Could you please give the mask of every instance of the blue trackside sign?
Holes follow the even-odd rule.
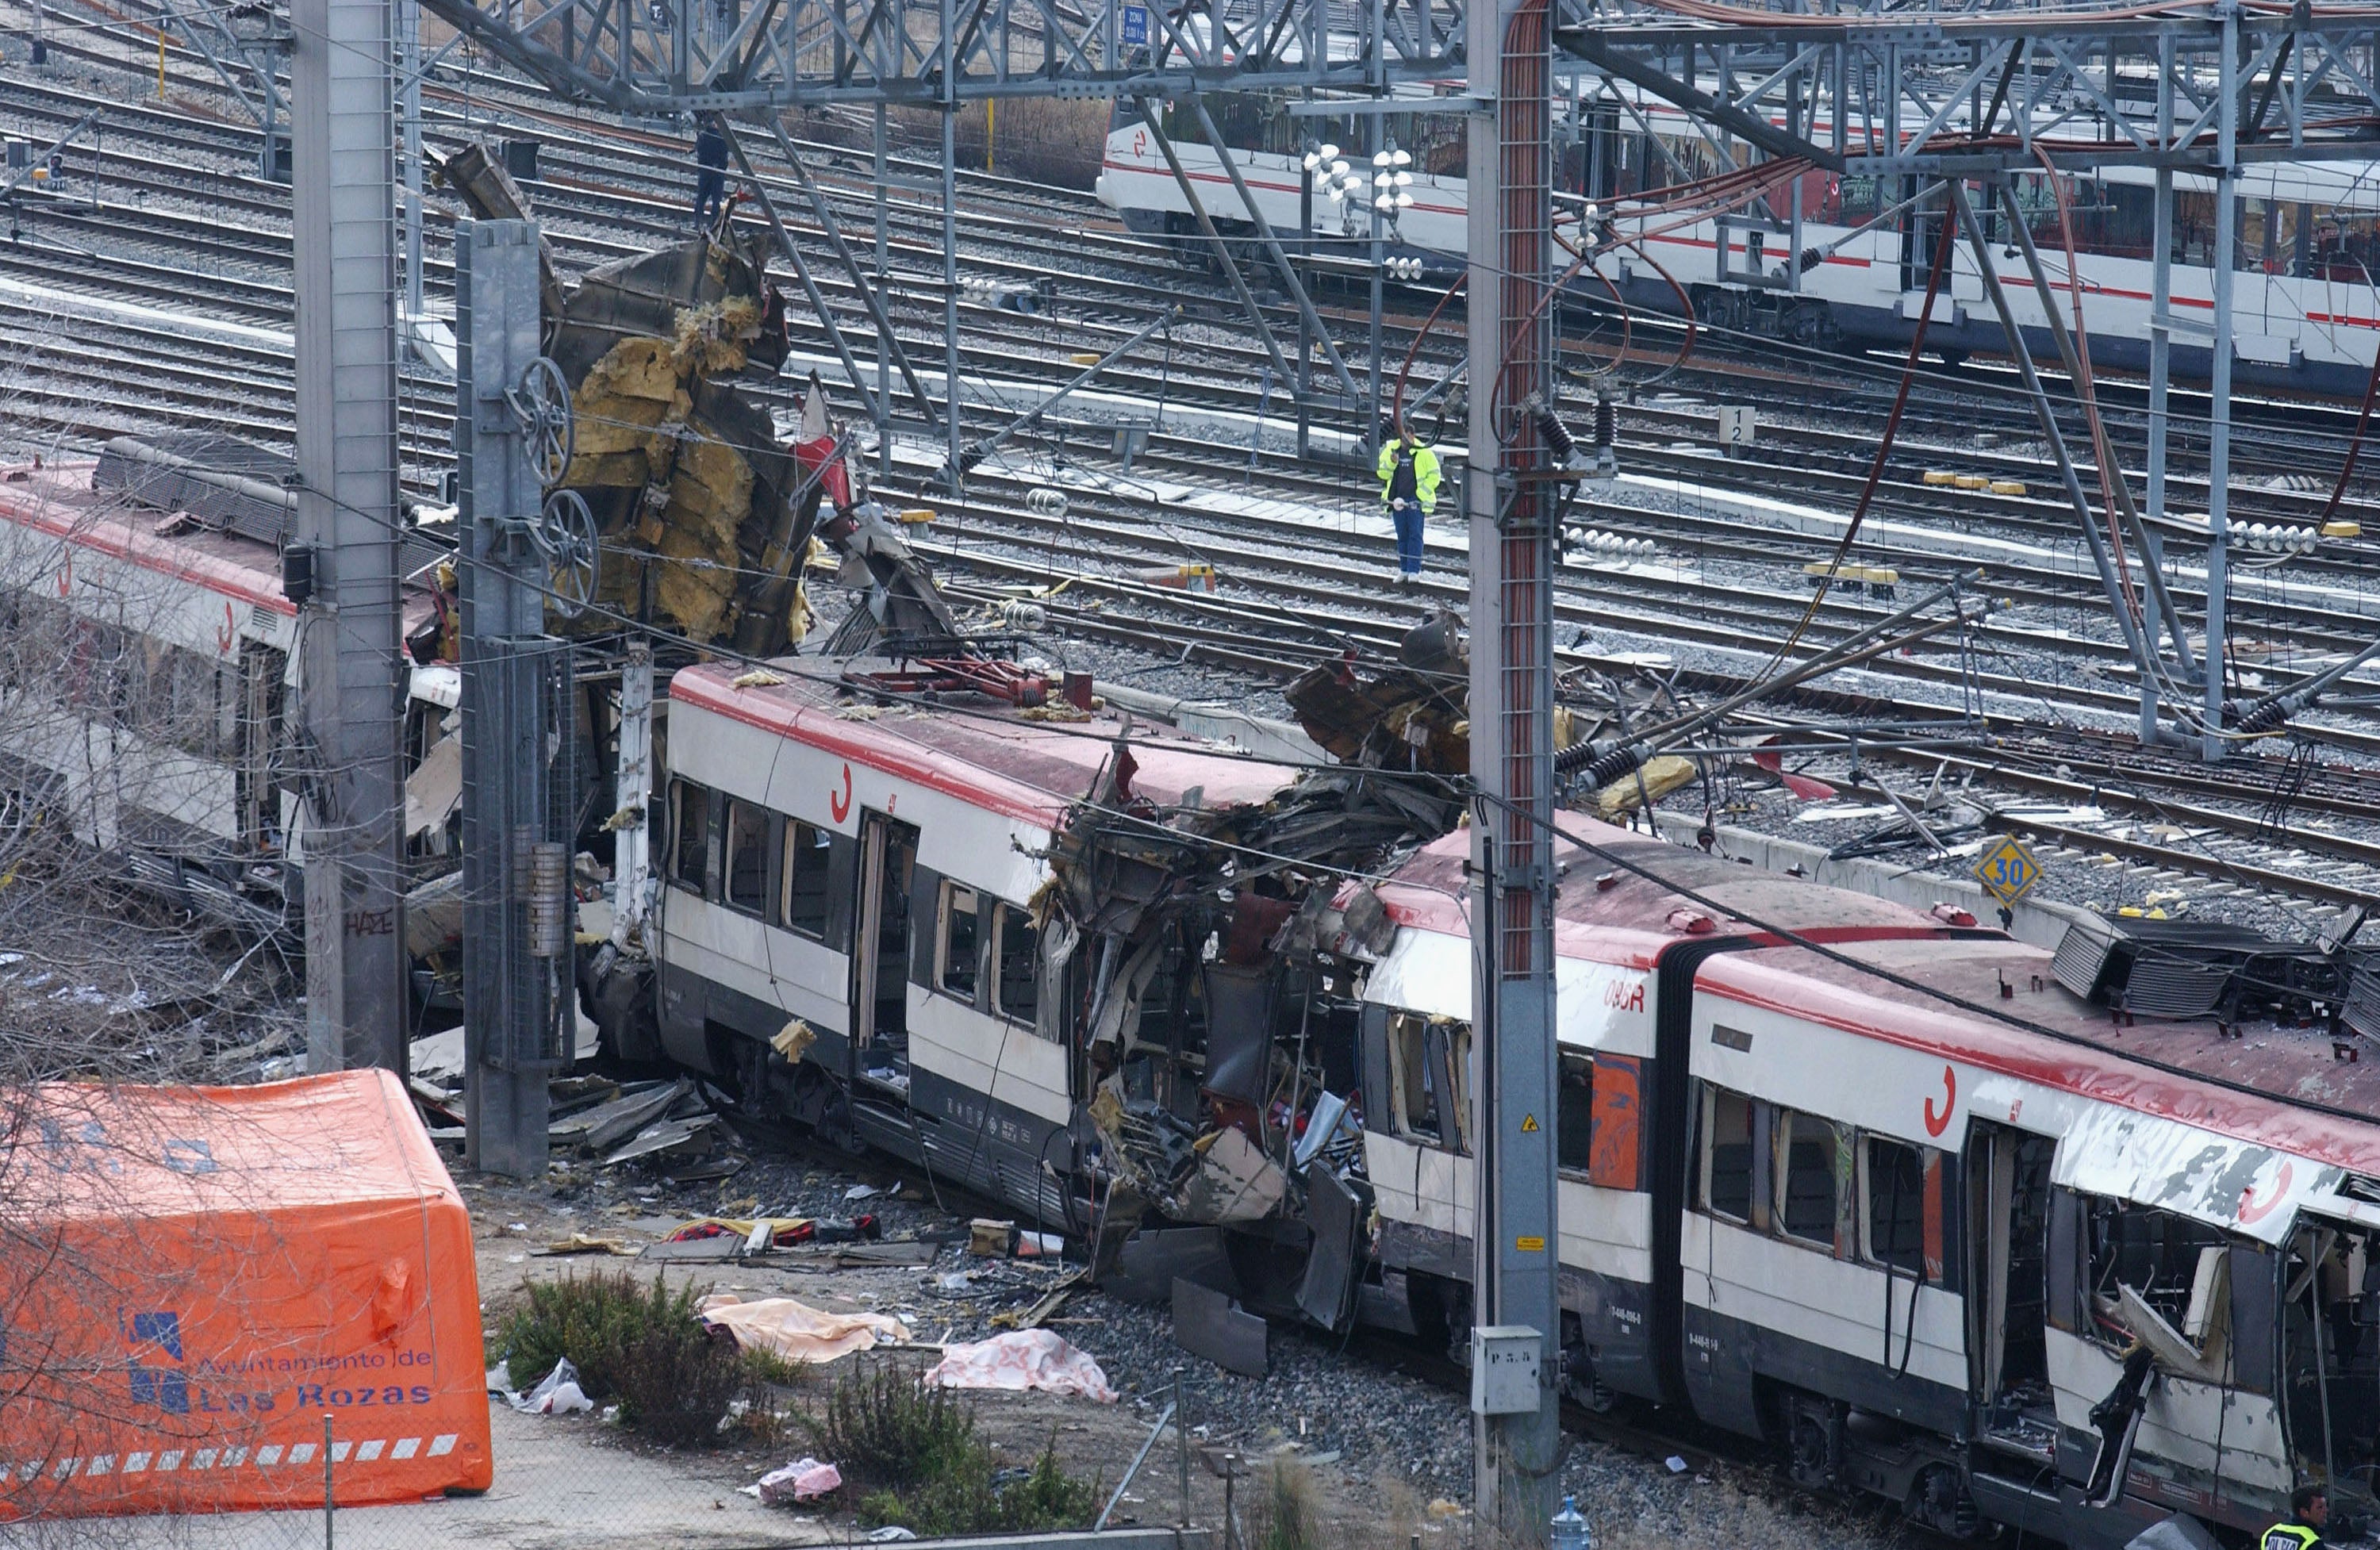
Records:
[[[1148,41],[1148,11],[1147,6],[1138,5],[1127,5],[1123,7],[1122,19],[1122,41],[1126,43],[1146,45]]]

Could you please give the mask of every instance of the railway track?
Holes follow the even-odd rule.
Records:
[[[1423,609],[1463,600],[1444,579],[1401,595],[1381,587],[1391,545],[1372,521],[1372,491],[1356,472],[1299,463],[1258,433],[1263,352],[1232,333],[1232,309],[1160,245],[1118,233],[1087,198],[965,173],[964,278],[1002,284],[1063,264],[1059,316],[1032,318],[963,299],[961,391],[971,414],[1027,405],[1076,369],[1075,359],[1184,297],[1206,309],[1156,361],[1124,361],[1096,386],[1114,405],[1154,403],[1248,427],[1256,441],[1232,454],[1206,429],[1152,435],[1132,475],[1109,475],[1062,519],[1036,515],[1022,496],[1049,477],[1036,463],[978,469],[969,500],[950,502],[914,464],[899,466],[884,487],[944,512],[933,550],[951,569],[1009,586],[1070,575],[1072,600],[1041,605],[1067,632],[1277,679],[1351,646],[1385,652]],[[285,348],[178,336],[167,314],[192,309],[281,330],[290,315],[286,189],[236,170],[253,154],[254,130],[138,103],[83,184],[30,204],[38,236],[14,250],[9,274],[59,295],[141,302],[159,315],[51,331],[17,401],[23,414],[89,433],[166,423],[213,426],[285,447],[294,389]],[[2102,621],[2096,583],[2072,564],[2072,517],[2023,443],[2030,426],[2003,402],[1985,417],[1928,371],[1913,438],[1905,442],[1857,557],[1919,574],[1949,574],[1959,555],[1894,538],[1890,524],[1940,526],[1950,509],[1967,528],[2039,546],[2039,565],[1998,557],[1988,587],[2015,607],[1975,631],[1973,654],[1931,651],[1875,663],[1853,688],[1816,686],[1802,701],[1973,725],[1998,757],[2052,718],[2100,728],[2135,706],[2127,660]],[[1802,606],[1797,568],[1832,551],[1831,538],[1749,520],[1740,512],[1601,500],[1576,511],[1612,548],[1563,573],[1557,603],[1572,660],[1629,672],[1646,642],[1688,651],[1679,681],[1713,690],[1741,683]],[[1693,394],[1642,399],[1622,409],[1628,468],[1688,488],[1759,487],[1840,510],[1871,453],[1864,424],[1894,365],[1871,358],[1856,367],[1835,426],[1799,423],[1806,378],[1712,366],[1671,379]],[[686,147],[673,136],[601,122],[476,71],[433,85],[426,133],[434,144],[514,124],[546,135],[544,177],[530,187],[566,268],[589,268],[682,235]],[[2318,586],[2235,595],[2235,630],[2291,643],[2267,672],[2357,647],[2374,630],[2361,596],[2376,569],[2360,549],[2298,561],[2290,575]],[[898,332],[941,412],[939,211],[903,197],[887,201],[887,295]],[[2197,862],[2252,878],[2277,841],[2244,817],[2272,760],[2212,777],[2145,772],[2135,748],[2124,773],[2169,800],[2204,798]],[[405,434],[411,478],[426,485],[444,464],[452,388],[435,370],[407,373]],[[771,187],[865,367],[876,364],[858,298],[787,180]],[[1711,448],[1710,405],[1791,380],[1759,461],[1721,461]],[[876,205],[848,149],[810,146],[830,206],[866,249]],[[1083,568],[1086,544],[1115,573],[1196,557],[1218,564],[1232,596],[1204,599]],[[1914,475],[1949,463],[2028,482],[2028,493],[1949,501]],[[81,110],[69,90],[0,85],[0,110],[55,124]],[[1838,593],[1816,611],[1805,638],[1814,646],[1841,639],[1881,608]],[[451,217],[434,204],[426,222],[425,285],[434,299],[451,287]],[[2239,515],[2304,521],[2321,495],[2291,488],[2243,492]],[[1038,451],[1072,461],[1109,426],[1090,410],[1039,435]],[[2372,887],[2374,873],[2298,874],[2301,896],[2336,904]],[[2380,819],[2380,796],[2356,787],[2316,808],[2345,829]],[[2303,854],[2362,868],[2361,839],[2308,832]],[[2380,760],[2380,735],[2343,723],[2322,733],[2339,755]],[[1451,369],[1455,346],[1425,339],[1415,380]],[[1392,350],[1413,347],[1420,318],[1397,309],[1388,321]],[[42,308],[0,295],[0,313],[38,333]],[[1974,446],[1976,424],[2007,426],[2002,446]],[[790,382],[759,390],[781,412],[793,407]],[[1950,442],[1953,403],[1969,412],[1964,446]],[[1274,501],[1269,508],[1232,489],[1234,471]],[[2019,784],[2022,772],[2003,758],[1990,778]]]

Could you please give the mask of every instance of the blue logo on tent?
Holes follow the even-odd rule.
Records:
[[[130,1393],[133,1403],[152,1406],[173,1414],[188,1414],[189,1404],[186,1375],[179,1368],[145,1366],[137,1359],[164,1357],[178,1364],[185,1360],[177,1312],[150,1312],[132,1314],[131,1330],[135,1360],[129,1369]]]

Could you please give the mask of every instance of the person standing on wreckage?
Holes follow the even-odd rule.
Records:
[[[1440,481],[1439,459],[1432,449],[1416,443],[1409,429],[1400,422],[1383,418],[1380,429],[1380,445],[1377,471],[1382,485],[1382,501],[1389,508],[1397,540],[1400,585],[1410,586],[1418,582],[1422,571],[1425,521],[1434,509]]]

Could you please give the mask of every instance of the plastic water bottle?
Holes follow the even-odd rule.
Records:
[[[1551,1520],[1550,1550],[1593,1550],[1593,1540],[1585,1520],[1576,1509],[1574,1497],[1566,1496],[1561,1511]]]

